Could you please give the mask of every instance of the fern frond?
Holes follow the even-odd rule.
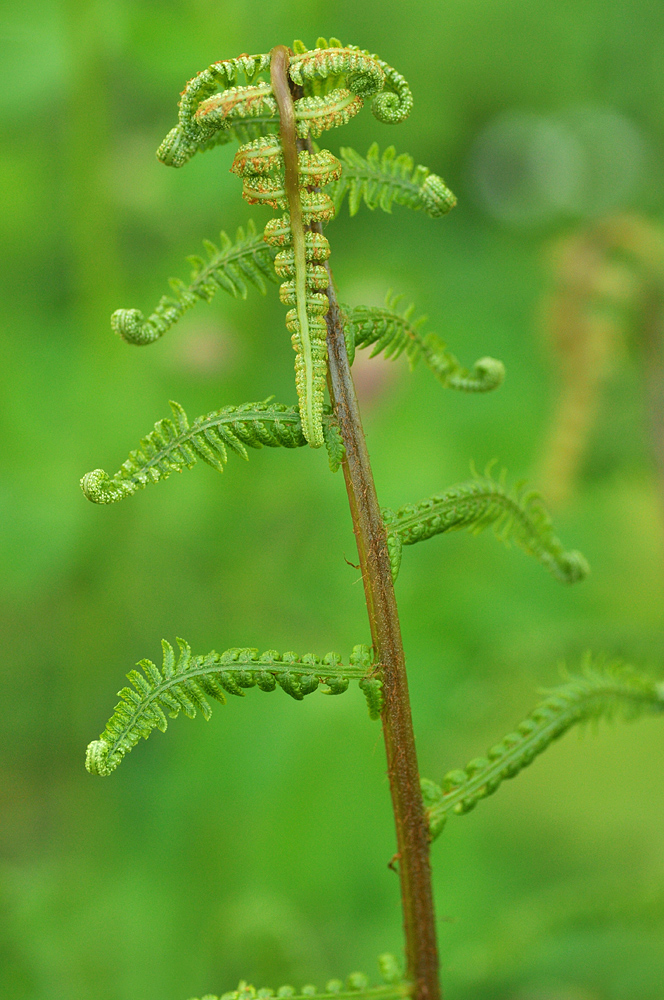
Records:
[[[276,447],[297,448],[305,445],[299,409],[266,401],[226,407],[197,418],[191,426],[182,405],[173,401],[169,402],[175,419],[164,418],[158,421],[112,478],[101,468],[88,473],[81,479],[81,488],[88,499],[97,504],[111,503],[133,494],[151,483],[166,479],[174,472],[181,472],[183,468],[192,468],[200,458],[220,472],[224,470],[229,450],[248,460],[247,448]],[[336,472],[344,456],[344,448],[335,418],[328,411],[323,418],[323,431],[331,470]]]
[[[244,689],[255,686],[264,691],[272,691],[278,686],[297,701],[323,685],[325,694],[340,694],[347,690],[350,679],[362,680],[376,670],[368,646],[356,645],[349,658],[349,665],[342,665],[339,654],[329,652],[323,659],[311,653],[301,657],[291,652],[281,654],[271,649],[259,655],[258,649],[240,648],[227,650],[219,655],[215,650],[203,656],[192,656],[189,644],[178,638],[179,652],[177,660],[172,646],[162,639],[163,661],[161,670],[147,658],[138,663],[143,672],[132,670],[127,675],[131,685],[118,692],[120,700],[100,739],[89,744],[86,757],[86,768],[91,774],[109,775],[133,747],[156,728],[163,732],[167,729],[166,714],[175,719],[181,711],[192,719],[199,709],[207,721],[212,714],[207,697],[225,704],[226,693],[244,697]],[[371,699],[366,697],[371,714],[374,708]]]
[[[213,130],[201,130],[186,138],[179,125],[170,131],[157,151],[157,158],[166,165],[179,167],[185,164],[197,152],[205,152],[220,146],[235,142],[241,144],[264,136],[279,134],[279,117],[269,105],[263,104],[247,117],[229,117],[225,120],[224,127]]]
[[[230,88],[237,90],[237,86],[243,79],[249,87],[256,84],[260,87],[261,77],[269,71],[270,59],[269,52],[255,55],[244,55],[237,58],[214,63],[188,81],[181,95],[179,106],[179,124],[169,132],[157,151],[157,158],[166,165],[180,168],[198,151],[205,148],[216,139],[217,130],[229,130],[234,110],[229,108],[229,118],[211,123],[197,120],[196,114],[202,104],[219,90],[226,91]],[[262,109],[256,101],[249,113],[251,117],[261,113]],[[272,107],[270,113],[275,113]]]
[[[526,552],[534,556],[561,582],[572,583],[583,580],[590,570],[585,559],[578,551],[565,551],[561,543],[554,534],[551,520],[536,491],[528,490],[519,485],[509,491],[502,480],[494,480],[487,475],[453,487],[444,493],[432,496],[414,504],[405,505],[394,512],[388,509],[383,512],[393,576],[395,580],[400,567],[402,547],[454,529],[468,528],[475,534],[492,524],[498,538],[506,542],[513,540]]]
[[[240,145],[268,135],[278,135],[279,129],[279,120],[278,115],[274,115],[266,111],[248,118],[230,119],[228,127],[216,132],[206,140],[198,143],[198,151],[203,152],[210,150],[218,146],[236,142]]]
[[[478,359],[471,372],[464,368],[453,354],[447,351],[444,342],[433,333],[423,334],[420,327],[426,322],[427,316],[413,317],[415,308],[413,303],[402,312],[397,312],[397,308],[403,296],[387,293],[386,306],[381,308],[361,306],[344,309],[346,338],[351,344],[351,355],[357,347],[364,348],[374,345],[370,357],[383,353],[386,358],[395,359],[405,352],[412,371],[421,356],[429,368],[444,386],[469,392],[484,392],[493,390],[502,384],[505,372],[502,362],[489,357]]]
[[[334,72],[331,66],[329,72],[324,77],[319,74],[315,74],[303,77],[301,85],[303,89],[304,96],[321,96],[338,87],[343,86],[345,76],[343,72]],[[320,36],[315,43],[315,49],[325,50],[331,48],[343,48],[341,41],[333,37],[328,40]],[[291,48],[296,58],[304,55],[310,50],[301,39],[295,39]]]
[[[137,345],[149,344],[157,340],[180,319],[183,314],[200,300],[210,302],[219,288],[236,297],[246,298],[249,284],[265,295],[267,283],[277,281],[273,266],[273,253],[250,221],[245,230],[239,227],[234,242],[223,230],[220,235],[220,247],[207,240],[204,244],[207,254],[207,260],[199,256],[188,257],[193,269],[189,285],[178,279],[170,279],[173,296],[163,296],[152,314],[146,320],[141,312],[135,309],[118,309],[111,316],[112,330],[128,342]]]
[[[315,986],[306,984],[298,994],[291,986],[283,986],[276,991],[269,989],[257,989],[241,980],[237,990],[225,993],[220,997],[208,994],[200,1000],[266,1000],[273,997],[291,1000],[304,1000],[315,996],[319,1000],[402,1000],[413,995],[415,985],[403,979],[403,975],[395,957],[386,953],[378,957],[379,968],[385,985],[370,988],[368,978],[362,973],[356,972],[347,977],[345,984],[340,980],[330,980],[322,992],[318,992]]]
[[[413,158],[406,153],[397,155],[394,146],[387,147],[381,156],[377,142],[373,143],[364,158],[350,147],[342,147],[339,154],[343,163],[343,173],[331,192],[337,213],[347,193],[350,214],[355,216],[363,200],[371,210],[378,208],[391,213],[393,202],[416,210],[422,210],[432,217],[439,217],[448,213],[456,204],[456,198],[438,175],[431,173],[425,166],[415,166]]]
[[[489,749],[486,756],[474,759],[462,770],[450,771],[443,779],[442,788],[426,778],[422,780],[422,791],[432,840],[439,835],[449,815],[468,812],[482,799],[494,793],[503,781],[515,776],[551,744],[576,724],[621,717],[629,721],[647,713],[664,713],[664,682],[658,682],[622,663],[594,664],[588,657],[579,676],[572,676],[566,683],[549,691],[547,695],[521,723],[499,743]]]

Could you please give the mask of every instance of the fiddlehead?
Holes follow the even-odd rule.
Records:
[[[324,292],[328,282],[327,273],[321,264],[329,255],[329,243],[319,232],[305,235],[304,224],[330,220],[333,210],[329,196],[306,189],[322,186],[338,175],[338,161],[327,151],[317,154],[296,151],[294,105],[283,79],[287,51],[282,47],[275,51],[273,66],[280,65],[280,70],[273,69],[273,82],[280,113],[281,141],[267,136],[239,149],[231,169],[243,178],[243,197],[250,203],[262,203],[278,209],[288,209],[288,214],[269,223],[265,230],[265,240],[273,246],[282,248],[275,261],[276,274],[289,278],[280,287],[281,302],[292,307],[286,318],[296,356],[296,382],[304,435],[313,448],[323,444],[322,414],[327,366],[326,326],[324,318],[330,304]]]
[[[188,259],[192,266],[192,276],[188,285],[178,279],[170,279],[173,296],[163,296],[146,321],[141,311],[134,309],[118,309],[111,316],[112,330],[129,343],[143,345],[155,342],[182,317],[183,313],[201,300],[210,302],[219,288],[236,297],[246,298],[249,284],[265,295],[267,287],[266,282],[274,282],[273,254],[265,244],[262,234],[256,234],[253,222],[249,221],[246,232],[240,227],[233,242],[223,230],[220,235],[220,248],[207,239],[204,243],[208,259],[192,255]]]
[[[269,53],[216,62],[197,75],[186,84],[179,103],[179,123],[166,137],[159,148],[157,155],[160,161],[169,166],[181,167],[199,150],[208,148],[216,134],[231,127],[235,120],[254,117],[259,110],[273,119],[277,126],[276,107],[268,89],[261,91],[259,78],[269,69]],[[221,88],[226,93],[241,75],[247,82],[244,102],[234,99],[237,95],[237,89],[231,92],[225,106],[225,117],[220,114],[207,120],[205,115],[197,117],[196,113],[203,102]],[[246,101],[250,91],[254,96],[253,101]],[[252,86],[259,80],[258,87]]]
[[[425,363],[444,386],[469,392],[486,392],[499,387],[503,382],[505,371],[502,362],[489,357],[478,359],[471,372],[462,367],[454,355],[447,351],[444,342],[433,333],[423,334],[420,327],[427,321],[425,316],[413,318],[415,308],[413,303],[401,313],[396,310],[402,297],[388,294],[385,308],[359,306],[352,308],[345,307],[344,323],[349,359],[352,363],[355,349],[373,346],[370,358],[382,353],[386,358],[395,359],[405,352],[412,371],[419,359],[423,357]]]
[[[179,124],[170,131],[158,150],[158,158],[167,165],[180,167],[197,152],[239,136],[238,129],[256,127],[261,135],[278,132],[279,116],[269,77],[271,52],[213,63],[187,83],[179,102]],[[295,42],[295,54],[289,54],[288,72],[293,83],[302,87],[304,94],[297,106],[298,135],[319,134],[322,130],[344,122],[362,108],[363,98],[374,95],[372,110],[378,119],[387,123],[398,123],[407,117],[412,107],[412,94],[404,78],[376,56],[353,46],[343,46],[335,39],[319,39],[317,48],[309,51],[300,43]],[[242,77],[246,83],[245,87],[236,85]]]
[[[188,83],[180,100],[179,123],[163,142],[157,155],[167,165],[180,166],[199,149],[209,148],[241,123],[262,122],[250,141],[240,148],[231,169],[243,178],[243,195],[250,204],[264,204],[288,213],[265,226],[265,242],[281,250],[274,265],[279,276],[289,279],[281,285],[281,300],[291,308],[286,318],[296,355],[296,381],[304,436],[313,448],[323,445],[322,417],[327,365],[326,325],[328,276],[324,265],[330,248],[319,227],[334,216],[334,202],[319,188],[341,181],[342,164],[328,151],[297,150],[296,143],[343,124],[360,110],[365,99],[371,96],[373,114],[384,123],[398,123],[406,118],[412,107],[412,96],[406,80],[377,56],[353,46],[343,46],[336,40],[319,39],[317,48],[309,51],[298,41],[293,52],[279,45],[269,53],[214,63]],[[366,161],[360,161],[363,177],[356,172],[350,179],[354,197],[363,197],[371,206],[374,195],[387,210],[395,200],[441,216],[455,201],[441,180],[404,156],[395,158],[393,149],[388,149],[380,160],[373,146]],[[156,339],[195,298],[189,290],[177,285],[178,300],[163,302],[147,323],[136,311],[115,313],[115,326],[125,337],[141,344]],[[246,86],[237,86],[238,74],[244,74]],[[349,163],[355,155],[347,151]]]
[[[561,582],[572,583],[583,580],[590,570],[585,559],[578,551],[565,551],[561,543],[554,534],[551,520],[537,492],[518,486],[509,491],[502,480],[494,480],[487,475],[453,487],[444,493],[432,496],[417,503],[404,506],[395,511],[383,510],[393,579],[398,575],[403,545],[409,545],[452,530],[468,528],[474,533],[479,533],[490,524],[498,537],[505,542],[513,540],[526,552],[534,556]]]
[[[664,682],[658,682],[622,663],[594,664],[588,658],[581,675],[570,677],[566,683],[551,690],[516,729],[487,751],[486,756],[474,759],[462,770],[451,771],[443,778],[442,787],[427,779],[422,779],[422,791],[432,840],[440,834],[449,815],[469,812],[482,799],[494,793],[504,780],[515,776],[550,745],[576,724],[620,717],[629,720],[648,713],[664,713]]]
[[[290,986],[283,986],[276,991],[269,989],[256,989],[245,982],[240,982],[237,990],[225,993],[219,997],[208,994],[200,1000],[268,1000],[275,997],[287,1000],[304,1000],[315,996],[319,1000],[402,1000],[413,995],[414,984],[405,980],[394,956],[388,953],[379,956],[378,962],[384,985],[369,987],[369,979],[362,973],[356,972],[348,976],[345,983],[340,980],[329,980],[323,991],[318,992],[314,985],[305,985],[299,993]]]
[[[323,659],[311,653],[301,657],[291,652],[281,654],[272,650],[259,654],[257,649],[230,649],[220,654],[214,651],[202,656],[193,656],[187,643],[178,638],[179,654],[177,658],[171,645],[162,639],[163,659],[161,670],[147,658],[139,662],[142,672],[133,670],[126,674],[131,684],[118,692],[120,700],[99,739],[88,745],[85,768],[91,773],[105,776],[110,774],[142,738],[147,738],[155,728],[165,733],[168,716],[175,719],[181,712],[193,719],[199,710],[206,720],[211,716],[210,698],[225,704],[227,694],[243,696],[245,689],[256,686],[263,691],[273,691],[278,686],[296,700],[301,700],[322,685],[326,694],[334,695],[346,692],[350,679],[364,680],[368,672],[373,675],[377,668],[371,665],[371,655],[367,646],[354,646],[347,665],[342,665],[339,654],[329,652]],[[367,701],[372,717],[374,706],[368,694]]]
[[[230,451],[248,460],[247,448],[278,447],[294,448],[306,445],[299,412],[293,407],[268,401],[226,407],[197,418],[191,426],[180,403],[170,402],[174,419],[164,418],[155,424],[154,428],[140,443],[112,478],[101,468],[88,473],[81,479],[81,487],[87,499],[100,504],[112,503],[133,494],[149,484],[166,479],[173,473],[193,467],[200,459],[222,473]],[[328,412],[323,418],[323,432],[332,470],[336,471],[343,458],[343,446],[334,417]]]
[[[388,146],[381,156],[377,142],[373,143],[364,158],[350,147],[342,147],[340,153],[343,169],[340,179],[335,182],[331,194],[337,213],[347,193],[350,216],[354,216],[358,211],[363,200],[369,209],[380,208],[389,214],[394,203],[416,210],[422,210],[432,218],[438,218],[448,213],[456,204],[456,198],[440,177],[421,165],[415,166],[413,158],[408,154],[397,155],[394,146]]]

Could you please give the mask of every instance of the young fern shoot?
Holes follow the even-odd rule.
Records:
[[[371,719],[381,719],[394,814],[404,931],[404,968],[389,954],[379,960],[384,985],[373,987],[359,974],[327,983],[320,1000],[438,1000],[441,994],[428,846],[449,811],[465,812],[576,722],[611,713],[617,699],[648,710],[661,710],[662,687],[617,668],[590,670],[552,695],[496,748],[438,787],[420,783],[394,584],[403,546],[465,526],[475,532],[490,524],[505,541],[509,536],[565,583],[580,581],[588,571],[582,555],[563,549],[537,496],[486,476],[393,512],[380,510],[350,369],[356,348],[373,347],[372,355],[407,356],[412,367],[420,357],[443,386],[473,393],[497,389],[505,376],[501,362],[484,356],[467,370],[433,333],[424,334],[412,306],[399,313],[399,297],[389,296],[384,309],[340,308],[330,268],[330,245],[321,227],[332,222],[346,195],[352,217],[362,205],[388,212],[397,204],[439,219],[456,203],[441,178],[390,146],[381,155],[375,142],[365,157],[344,146],[339,157],[311,142],[358,114],[367,100],[377,121],[391,126],[404,120],[412,109],[412,95],[405,79],[378,56],[334,39],[320,39],[312,50],[297,40],[293,46],[216,62],[188,81],[180,100],[178,121],[156,154],[164,164],[180,168],[199,152],[237,141],[240,145],[230,168],[242,181],[245,201],[282,213],[268,221],[261,236],[251,223],[232,241],[222,233],[220,248],[207,242],[207,260],[194,256],[191,283],[171,282],[173,295],[164,297],[147,319],[136,309],[119,309],[112,316],[112,327],[129,345],[153,344],[199,301],[209,301],[219,288],[243,298],[251,285],[263,293],[276,280],[294,349],[297,406],[269,401],[223,406],[190,422],[181,404],[171,402],[173,417],[159,420],[112,477],[98,468],[80,481],[85,496],[96,504],[112,504],[201,461],[222,473],[231,451],[246,460],[249,448],[326,447],[331,470],[343,469],[365,592],[371,644],[356,644],[346,663],[336,654],[300,656],[242,647],[196,656],[182,639],[178,653],[164,640],[162,667],[145,658],[128,675],[129,683],[99,739],[89,744],[86,763],[91,774],[109,775],[139,742],[177,716],[211,715],[210,699],[221,702],[252,687],[271,692],[278,687],[298,701],[320,688],[327,695],[342,694],[356,679],[366,699]],[[221,1000],[254,1000],[275,995],[243,983]],[[299,1000],[317,993],[311,985],[300,992],[283,986],[276,995]]]

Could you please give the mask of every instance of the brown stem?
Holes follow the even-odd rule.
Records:
[[[388,771],[395,819],[406,951],[406,976],[415,982],[414,1000],[439,1000],[438,962],[429,852],[429,836],[423,810],[402,640],[384,528],[344,340],[342,319],[330,269],[327,264],[329,279],[327,294],[331,305],[327,314],[330,394],[346,451],[343,469],[357,544],[376,661],[382,669],[384,702],[382,717]],[[271,72],[273,90],[282,122],[282,142],[285,137],[284,121],[294,122],[293,101],[288,79],[287,48],[280,46],[273,50]],[[285,160],[287,190],[296,179],[288,176],[293,157],[290,150]],[[288,141],[295,145],[294,126]]]
[[[415,1000],[438,1000],[440,993],[434,910],[429,857],[429,837],[423,810],[402,640],[384,529],[354,386],[347,357],[340,313],[330,271],[330,282],[327,292],[331,305],[327,316],[330,383],[331,395],[346,450],[343,469],[357,544],[376,659],[383,671],[384,708],[382,718],[388,770],[395,819],[406,947],[407,975],[416,982]]]

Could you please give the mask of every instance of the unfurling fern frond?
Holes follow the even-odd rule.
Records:
[[[88,473],[81,479],[81,487],[87,499],[100,504],[111,503],[133,494],[151,483],[160,481],[185,468],[191,468],[201,459],[222,473],[230,450],[248,460],[247,448],[276,447],[296,448],[306,445],[298,409],[267,401],[230,406],[197,418],[191,426],[182,405],[170,401],[174,419],[164,418],[159,421],[112,478],[101,468]],[[323,430],[331,469],[335,472],[343,459],[344,449],[335,419],[329,412],[323,417]]]
[[[319,1000],[402,1000],[413,995],[414,984],[403,979],[403,975],[394,956],[386,953],[377,958],[384,985],[370,987],[368,978],[362,973],[356,972],[348,976],[345,983],[340,980],[329,980],[323,991],[318,992],[314,985],[305,985],[299,993],[291,986],[283,986],[276,991],[268,988],[257,989],[241,980],[237,990],[225,993],[220,997],[208,994],[200,1000],[268,1000],[268,998],[283,998],[289,1000],[305,1000],[314,996]]]
[[[213,138],[218,135],[219,130],[228,130],[233,120],[232,107],[227,120],[209,122],[197,120],[196,115],[200,105],[217,91],[231,89],[243,78],[250,87],[260,81],[260,77],[269,70],[270,55],[265,53],[256,55],[244,55],[237,58],[214,63],[188,81],[181,95],[179,106],[179,123],[168,134],[161,144],[157,153],[158,159],[167,166],[181,167],[199,150],[207,148]],[[254,100],[254,107],[248,110],[249,115],[258,110],[258,102]],[[274,113],[274,107],[259,110]]]
[[[352,364],[355,349],[374,345],[370,357],[383,353],[387,359],[395,359],[405,352],[412,371],[421,356],[429,368],[444,386],[469,392],[484,392],[493,390],[502,384],[505,372],[502,362],[489,357],[478,359],[471,372],[462,367],[454,355],[447,351],[444,343],[433,332],[425,335],[419,330],[428,317],[424,316],[412,319],[415,308],[412,303],[402,313],[395,311],[403,296],[388,293],[385,308],[360,306],[345,309],[345,328],[349,359]]]
[[[474,759],[462,770],[451,771],[443,778],[442,787],[427,779],[422,780],[422,791],[432,840],[439,835],[450,813],[467,813],[482,799],[494,793],[505,779],[516,776],[554,741],[576,724],[619,717],[630,720],[646,713],[664,713],[664,682],[658,682],[622,663],[594,664],[588,657],[581,675],[570,677],[566,683],[549,691],[547,695],[521,723],[499,743],[489,749],[486,756]]]
[[[325,75],[315,72],[299,72],[304,96],[323,96],[331,91],[344,85],[345,79],[345,72],[337,66],[329,63]],[[292,47],[295,57],[292,66],[291,77],[294,81],[293,72],[298,76],[297,58],[311,53],[303,41],[296,39]],[[318,37],[314,48],[318,50],[339,49],[343,48],[341,41],[333,37],[328,40],[323,37]]]
[[[432,217],[439,217],[448,213],[456,204],[456,198],[438,175],[432,173],[424,166],[415,166],[413,158],[407,154],[397,155],[394,146],[387,147],[381,156],[377,142],[373,143],[364,158],[350,147],[341,147],[340,154],[343,165],[343,174],[335,184],[331,193],[337,213],[347,193],[350,214],[355,216],[363,200],[370,209],[380,208],[391,213],[393,202],[416,210],[422,210]]]
[[[354,646],[347,665],[342,665],[339,654],[329,652],[323,659],[311,653],[301,657],[291,652],[281,654],[272,650],[259,654],[257,649],[240,648],[227,650],[219,655],[215,650],[203,656],[192,656],[189,644],[178,638],[180,652],[177,660],[172,646],[163,639],[163,662],[161,670],[147,658],[138,663],[144,672],[133,670],[126,674],[131,684],[117,693],[121,699],[99,740],[89,743],[85,765],[90,773],[108,775],[116,768],[126,754],[143,738],[147,738],[156,727],[163,732],[167,729],[166,714],[175,719],[181,711],[192,719],[199,709],[207,721],[212,713],[208,697],[225,704],[226,693],[244,697],[244,689],[257,686],[264,691],[272,691],[278,686],[297,701],[323,685],[325,694],[340,694],[347,690],[350,679],[362,680],[377,671],[376,665],[372,666],[369,648],[363,645]],[[373,718],[373,699],[367,694],[368,705]]]
[[[246,298],[249,284],[265,295],[268,282],[277,281],[273,266],[274,254],[263,239],[263,234],[257,234],[253,222],[249,221],[246,230],[239,228],[234,242],[223,230],[220,235],[220,248],[209,241],[204,242],[208,260],[193,255],[188,258],[193,268],[191,280],[188,285],[178,279],[170,279],[173,296],[163,296],[152,314],[146,320],[141,312],[135,309],[119,309],[114,312],[111,319],[112,329],[128,343],[143,345],[155,342],[181,318],[183,314],[200,300],[210,302],[219,288],[236,297]]]
[[[169,132],[157,151],[157,158],[168,166],[181,167],[198,151],[229,141],[238,127],[250,126],[252,120],[261,120],[260,135],[278,131],[279,115],[268,76],[273,51],[269,53],[249,55],[214,63],[187,82],[180,99],[178,125]],[[393,124],[403,121],[412,109],[412,95],[406,79],[377,56],[355,46],[343,46],[334,38],[328,44],[309,51],[300,42],[288,60],[288,72],[293,82],[304,87],[305,96],[300,99],[298,110],[305,118],[322,110],[324,105],[309,105],[310,101],[333,99],[332,103],[342,100],[344,91],[356,111],[361,107],[365,97],[373,96],[372,111],[381,122]],[[242,76],[246,82],[246,86],[237,86]],[[312,134],[321,134],[317,123]],[[342,110],[340,121],[345,120]]]
[[[414,504],[405,505],[394,512],[386,509],[383,513],[393,578],[397,576],[401,561],[402,545],[409,545],[448,531],[468,528],[474,533],[479,533],[488,525],[493,525],[497,537],[506,542],[513,540],[526,552],[536,557],[560,582],[573,583],[585,578],[590,570],[585,559],[578,551],[566,551],[554,533],[550,518],[537,492],[517,486],[510,491],[502,480],[494,480],[487,475],[453,487],[444,493],[432,496]]]

